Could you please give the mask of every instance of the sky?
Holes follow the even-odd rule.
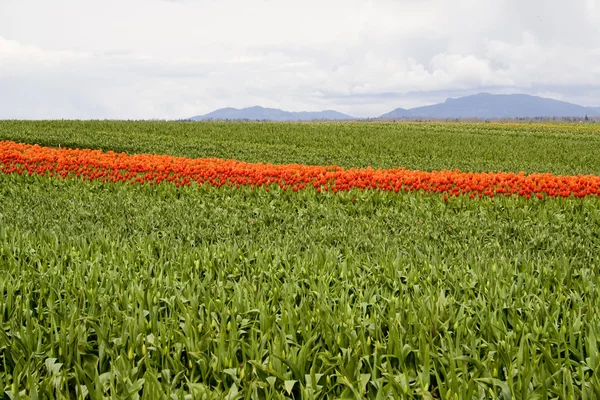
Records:
[[[220,107],[245,107],[257,105],[295,111],[335,110],[359,117],[375,117],[399,107],[409,108],[443,101],[447,98],[483,92],[498,93],[525,93],[568,101],[587,106],[600,106],[600,0],[301,0],[0,0],[0,119],[179,119],[207,113]]]

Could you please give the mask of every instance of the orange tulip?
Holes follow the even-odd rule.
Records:
[[[73,177],[85,180],[95,180],[141,184],[157,184],[165,181],[174,183],[177,187],[206,183],[219,187],[226,185],[235,187],[248,186],[252,188],[277,185],[284,190],[290,189],[295,192],[310,187],[318,191],[347,191],[351,189],[393,191],[418,191],[443,193],[445,201],[449,196],[467,195],[471,198],[500,195],[543,199],[544,195],[550,197],[571,197],[600,196],[600,177],[593,175],[564,176],[545,173],[532,174],[503,172],[420,171],[401,168],[390,169],[354,168],[346,169],[336,166],[278,165],[209,158],[193,159],[166,155],[132,154],[105,152],[100,150],[53,148],[0,140],[0,171],[6,174],[36,174],[62,178]]]

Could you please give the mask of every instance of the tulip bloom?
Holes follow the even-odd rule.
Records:
[[[53,148],[0,140],[0,172],[6,173],[49,175],[58,178],[74,177],[85,180],[95,180],[141,184],[157,184],[166,181],[179,186],[189,186],[193,183],[236,187],[245,186],[267,188],[272,185],[295,192],[313,187],[317,192],[330,191],[335,193],[352,189],[394,191],[419,191],[444,194],[444,198],[466,195],[470,197],[519,196],[527,198],[596,196],[600,195],[600,177],[593,175],[562,176],[548,173],[472,172],[448,171],[420,171],[401,168],[391,169],[355,168],[346,169],[336,166],[313,166],[294,164],[278,165],[211,158],[192,159],[167,155],[135,154],[131,155],[100,150]]]

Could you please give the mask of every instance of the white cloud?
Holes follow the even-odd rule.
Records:
[[[517,0],[460,0],[452,2],[441,0],[358,0],[252,1],[230,0],[212,1],[190,0],[86,0],[0,0],[0,118],[181,118],[226,106],[243,107],[257,104],[293,110],[335,109],[360,116],[376,116],[397,107],[411,107],[479,91],[544,93],[589,105],[600,105],[596,100],[600,86],[600,6],[594,0],[573,0],[567,8],[561,0],[521,2]]]

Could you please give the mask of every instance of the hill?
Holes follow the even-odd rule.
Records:
[[[302,121],[325,120],[345,120],[354,119],[354,117],[332,110],[327,110],[315,112],[292,112],[271,108],[266,108],[257,106],[242,109],[230,108],[225,108],[219,109],[204,115],[200,115],[189,118],[194,121],[213,120],[259,120],[282,121]]]
[[[445,119],[450,118],[509,118],[532,117],[571,117],[600,116],[600,108],[586,107],[558,100],[522,94],[499,95],[484,93],[458,98],[449,98],[443,103],[409,109],[399,108],[378,117],[383,119],[398,118],[417,118],[421,117]]]

